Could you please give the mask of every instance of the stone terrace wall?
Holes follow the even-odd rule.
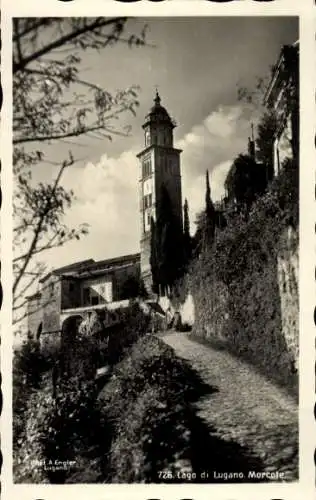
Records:
[[[278,257],[278,278],[280,298],[281,312],[282,330],[288,351],[290,352],[293,359],[294,369],[298,371],[299,349],[299,277],[298,234],[290,228],[281,235],[283,242],[282,248],[284,248],[283,252]]]
[[[288,228],[280,234],[279,239],[274,244],[281,249],[266,258],[266,262],[264,266],[232,281],[228,285],[215,278],[211,269],[201,282],[200,276],[191,276],[195,309],[195,324],[192,334],[214,344],[224,346],[239,356],[244,357],[257,366],[270,377],[274,378],[285,385],[292,388],[297,386],[298,353],[299,346],[298,245],[298,232]]]

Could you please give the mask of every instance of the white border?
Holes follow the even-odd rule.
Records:
[[[1,348],[1,367],[3,379],[3,394],[4,402],[1,423],[2,438],[1,444],[4,461],[2,472],[2,495],[5,500],[11,499],[32,500],[40,499],[51,500],[63,500],[74,495],[77,500],[122,499],[126,500],[165,499],[179,500],[184,498],[226,500],[263,500],[274,499],[293,500],[315,498],[313,457],[315,446],[315,422],[313,416],[313,409],[315,397],[315,349],[313,312],[316,302],[315,286],[316,238],[314,225],[316,220],[315,185],[316,179],[314,137],[316,128],[315,103],[316,74],[314,45],[316,25],[316,8],[311,0],[276,0],[270,3],[247,0],[218,3],[196,0],[153,2],[146,0],[128,4],[107,0],[76,0],[66,3],[55,0],[14,0],[2,0],[2,84],[4,96],[2,115],[0,148],[2,161],[2,173],[3,207],[1,213],[2,239],[2,280],[4,296],[1,318],[2,343]],[[269,483],[264,484],[190,485],[73,485],[54,486],[50,485],[12,485],[12,438],[11,375],[12,371],[11,352],[11,312],[12,302],[10,294],[12,279],[11,263],[12,259],[12,230],[11,207],[12,185],[11,167],[12,161],[12,109],[10,105],[12,92],[11,55],[11,16],[89,16],[98,15],[113,16],[121,14],[134,17],[153,16],[260,16],[264,15],[275,16],[300,15],[301,131],[300,192],[300,391],[300,479],[298,483],[284,484]]]

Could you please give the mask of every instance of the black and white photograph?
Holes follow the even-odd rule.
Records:
[[[259,16],[143,17],[13,17],[12,22],[13,116],[13,274],[12,301],[13,479],[15,484],[72,484],[163,483],[168,484],[291,483],[299,480],[298,426],[299,376],[299,80],[300,41],[298,16]]]

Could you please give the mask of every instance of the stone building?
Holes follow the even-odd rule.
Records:
[[[109,323],[116,321],[115,310],[127,307],[129,297],[137,294],[137,287],[140,282],[140,254],[134,254],[96,262],[92,259],[87,260],[56,269],[40,280],[40,290],[28,298],[28,331],[38,339],[42,333],[57,333],[61,331],[67,321],[75,317],[81,322],[92,310],[107,309],[112,312],[107,318]]]
[[[144,147],[141,152],[137,155],[140,161],[140,170],[139,193],[140,204],[141,238],[140,242],[141,252],[141,274],[147,289],[151,289],[150,248],[150,240],[151,218],[155,221],[157,220],[159,205],[159,198],[161,194],[161,187],[164,186],[168,192],[172,205],[174,215],[179,219],[180,227],[183,227],[180,160],[180,156],[181,150],[175,148],[174,144],[173,131],[176,125],[169,115],[165,108],[161,105],[161,101],[158,91],[154,100],[154,104],[147,116],[143,125],[144,135]]]
[[[265,95],[264,102],[267,107],[275,112],[278,124],[275,135],[273,156],[274,170],[274,175],[278,175],[282,166],[283,161],[287,158],[298,159],[299,141],[299,43],[298,41],[291,45],[283,46],[278,60],[274,68],[270,82]]]
[[[163,184],[168,191],[174,213],[179,219],[182,228],[182,202],[181,197],[180,150],[173,147],[173,131],[175,124],[162,104],[157,92],[153,106],[147,115],[143,126],[144,132],[144,149],[137,155],[140,161],[139,195],[141,224],[140,253],[95,262],[92,258],[54,270],[40,280],[39,291],[28,298],[28,330],[33,338],[39,338],[42,333],[59,334],[69,321],[82,321],[94,310],[108,311],[107,319],[110,324],[117,320],[115,312],[127,306],[131,297],[137,295],[137,288],[144,283],[148,291],[151,292],[150,245],[151,216],[156,221],[160,191]]]

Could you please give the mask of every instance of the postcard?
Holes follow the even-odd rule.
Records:
[[[294,500],[314,494],[314,458],[315,343],[313,339],[315,296],[314,276],[315,150],[315,6],[283,0],[218,2],[185,0],[123,2],[110,0],[2,3],[2,57],[1,174],[2,194],[1,223],[2,347],[2,487],[4,499],[49,500],[54,498],[137,499]]]

